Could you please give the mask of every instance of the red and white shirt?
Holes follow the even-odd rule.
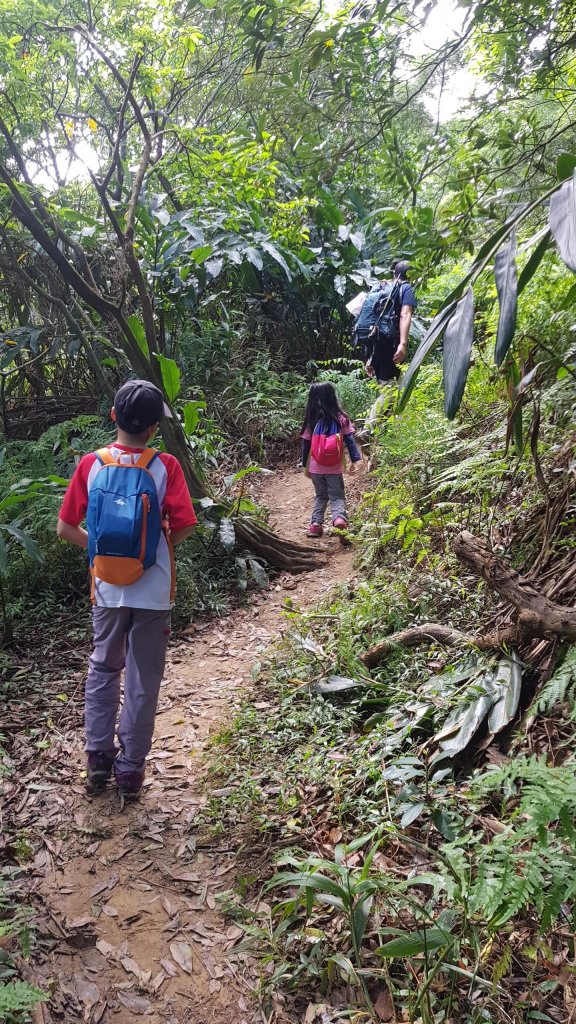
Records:
[[[126,607],[154,610],[165,610],[171,608],[173,587],[173,572],[171,552],[163,531],[159,540],[156,562],[133,584],[122,586],[107,583],[95,578],[94,599],[96,605],[102,607]],[[181,466],[175,457],[161,451],[149,467],[157,489],[162,516],[168,520],[171,532],[176,532],[196,524],[197,520]],[[70,526],[79,526],[86,516],[89,490],[101,465],[94,452],[82,457],[71,479],[58,516]],[[131,463],[134,455],[141,454],[142,448],[133,448],[114,442],[108,445],[114,458]]]

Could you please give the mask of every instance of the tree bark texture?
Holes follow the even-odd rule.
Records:
[[[483,578],[491,588],[515,607],[518,615],[517,624],[518,633],[533,636],[543,636],[547,634],[562,636],[571,641],[576,640],[576,609],[558,604],[547,597],[527,578],[520,574],[499,556],[492,552],[486,542],[476,537],[468,531],[463,531],[454,540],[454,549],[458,558],[475,573]]]

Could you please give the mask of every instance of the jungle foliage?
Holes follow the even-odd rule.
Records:
[[[157,382],[177,415],[163,426],[163,443],[182,460],[202,525],[181,554],[177,624],[199,613],[222,613],[250,587],[266,586],[269,564],[302,568],[311,554],[276,539],[244,491],[246,475],[288,450],[297,434],[309,381],[318,374],[336,383],[347,410],[361,418],[376,397],[351,349],[347,300],[388,274],[393,260],[408,257],[418,289],[420,319],[399,397],[375,426],[373,483],[356,521],[359,580],[316,619],[287,604],[295,633],[258,683],[271,707],[269,720],[248,708],[223,748],[221,771],[246,776],[223,811],[233,829],[248,806],[267,836],[280,835],[284,849],[264,912],[237,906],[253,948],[273,966],[264,993],[337,994],[349,985],[366,1013],[425,1020],[561,1020],[562,998],[569,1007],[573,885],[574,722],[574,650],[546,637],[492,654],[473,648],[394,650],[371,672],[360,658],[372,643],[442,616],[473,641],[507,621],[507,610],[455,560],[451,542],[463,527],[489,539],[494,549],[570,604],[573,552],[576,206],[574,13],[570,2],[472,0],[451,12],[455,30],[428,46],[428,22],[444,12],[420,3],[205,0],[196,2],[0,0],[0,602],[6,648],[0,654],[1,686],[12,736],[23,684],[17,658],[36,621],[61,624],[84,644],[76,610],[85,599],[85,566],[80,554],[56,543],[53,526],[63,485],[79,456],[109,438],[108,410],[117,384],[132,373]],[[15,979],[15,967],[1,955],[0,1003],[7,1020],[23,1021],[40,993]],[[4,879],[0,891],[0,924],[28,955],[28,928]],[[25,696],[34,743],[50,713],[41,679],[34,677]],[[442,107],[462,67],[471,75],[469,92],[448,118]],[[491,767],[479,757],[483,744],[496,753]]]

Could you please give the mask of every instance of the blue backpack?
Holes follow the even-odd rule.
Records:
[[[156,485],[148,469],[159,452],[146,448],[131,464],[116,460],[108,448],[102,448],[95,453],[100,465],[89,491],[87,513],[88,553],[93,577],[108,583],[123,586],[136,582],[148,568],[155,564],[157,549],[162,530],[161,513]]]
[[[376,335],[382,340],[395,337],[398,329],[399,311],[401,303],[402,283],[396,278],[393,282],[383,282],[380,286],[369,293],[365,299],[355,324],[354,330],[358,340],[363,341]]]

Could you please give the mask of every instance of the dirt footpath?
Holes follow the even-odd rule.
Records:
[[[53,732],[50,747],[33,755],[8,785],[9,802],[16,807],[18,825],[38,846],[30,874],[32,886],[45,904],[41,929],[54,935],[56,946],[48,958],[37,966],[35,980],[52,986],[51,1004],[36,1011],[36,1021],[80,1021],[131,1024],[138,1015],[155,1024],[250,1024],[258,1018],[255,972],[232,951],[242,933],[219,913],[217,897],[235,883],[236,852],[220,835],[209,848],[196,846],[194,820],[207,798],[203,755],[211,736],[223,727],[252,685],[251,667],[287,626],[280,612],[287,596],[300,605],[309,605],[352,572],[352,551],[341,546],[336,538],[325,537],[320,543],[327,553],[326,567],[309,574],[275,580],[270,590],[256,597],[249,608],[234,611],[227,618],[195,626],[170,650],[142,801],[121,810],[114,789],[95,799],[86,797],[80,775],[84,762],[81,731]],[[310,481],[293,469],[281,469],[258,482],[258,500],[271,509],[271,524],[283,534],[303,541],[313,497]],[[348,494],[361,490],[362,475],[348,479]]]

